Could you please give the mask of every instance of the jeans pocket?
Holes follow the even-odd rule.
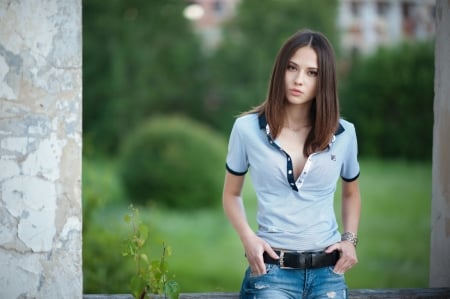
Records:
[[[251,278],[255,278],[265,276],[265,275],[270,274],[270,273],[274,267],[275,266],[277,265],[271,264],[265,264],[266,272],[265,274],[254,274],[251,270],[250,268],[249,273],[249,277]]]
[[[343,277],[344,275],[344,273],[338,273],[334,271],[334,266],[329,266],[328,268],[331,273],[340,277]]]

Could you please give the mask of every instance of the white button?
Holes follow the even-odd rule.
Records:
[[[291,174],[292,174],[292,170],[289,170],[288,173]]]

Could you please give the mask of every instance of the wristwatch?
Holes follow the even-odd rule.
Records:
[[[348,241],[352,243],[356,248],[358,241],[358,239],[357,234],[355,234],[350,232],[346,232],[341,235],[341,241]]]

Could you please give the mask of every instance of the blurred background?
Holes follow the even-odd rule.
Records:
[[[160,256],[163,242],[173,248],[167,264],[184,292],[237,292],[247,263],[239,239],[222,212],[221,196],[228,136],[235,117],[264,100],[272,65],[281,44],[298,29],[307,28],[320,31],[329,37],[336,50],[342,116],[355,124],[357,130],[361,168],[360,183],[363,203],[358,252],[359,264],[345,275],[350,288],[379,288],[426,287],[428,282],[431,190],[431,161],[434,89],[434,0],[337,0],[317,1],[295,0],[126,0],[85,0],[83,4],[83,251],[84,293],[130,293],[129,282],[135,270],[132,260],[121,255],[124,241],[130,233],[130,227],[123,219],[132,204],[139,209],[142,220],[150,230],[146,253],[154,259]],[[255,226],[256,201],[247,179],[244,195],[249,221]],[[340,209],[339,187],[336,197],[336,212]]]

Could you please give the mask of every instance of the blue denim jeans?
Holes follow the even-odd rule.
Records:
[[[344,275],[333,272],[333,266],[321,268],[304,270],[292,269],[280,269],[279,265],[266,264],[267,274],[256,276],[252,274],[250,268],[247,269],[241,288],[240,295],[241,299],[298,299],[347,299],[347,287],[345,281]]]

